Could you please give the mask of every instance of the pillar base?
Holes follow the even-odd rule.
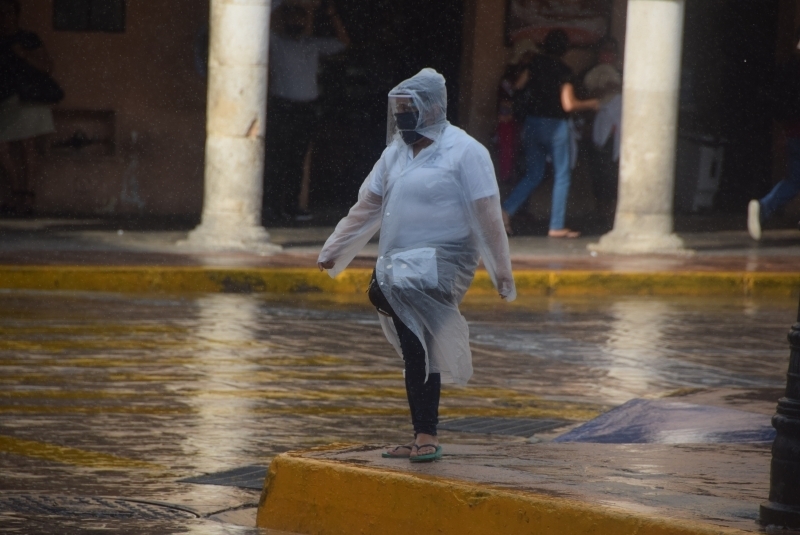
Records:
[[[589,250],[602,253],[635,255],[636,254],[657,254],[692,255],[694,251],[684,247],[683,240],[674,234],[652,233],[625,233],[613,230],[601,237],[599,243],[587,245]]]
[[[262,255],[270,255],[282,251],[282,246],[270,243],[270,236],[266,229],[260,226],[243,227],[223,227],[201,224],[189,233],[185,240],[180,240],[177,245],[188,250],[194,250],[208,252],[222,252],[226,251],[247,252]]]
[[[759,520],[762,525],[774,525],[792,529],[800,529],[800,507],[789,506],[772,502],[765,502],[760,505],[760,518]]]

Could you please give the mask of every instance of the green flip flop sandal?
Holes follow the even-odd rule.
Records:
[[[400,445],[393,448],[392,450],[382,453],[382,458],[399,458],[406,459],[410,458],[410,454],[412,450],[413,446],[404,445]],[[397,454],[398,450],[407,450],[407,453],[398,453]]]
[[[437,460],[441,459],[443,454],[443,449],[441,445],[437,445],[439,446],[435,446],[435,451],[429,454],[417,455],[418,456],[409,457],[410,462],[415,463],[431,462]],[[418,450],[423,447],[432,447],[434,444],[425,444],[417,446],[415,443],[414,448]]]

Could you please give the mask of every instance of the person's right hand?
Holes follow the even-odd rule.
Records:
[[[335,263],[332,259],[327,261],[319,262],[317,264],[320,270],[321,271],[334,268]]]

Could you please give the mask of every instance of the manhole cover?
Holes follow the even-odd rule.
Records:
[[[11,496],[0,496],[0,511],[34,515],[45,515],[62,516],[74,518],[103,518],[122,519],[167,520],[198,518],[197,514],[185,509],[170,505],[126,499],[93,497],[42,496],[29,495],[15,495]]]
[[[569,422],[563,420],[547,419],[524,419],[502,418],[482,418],[474,417],[452,420],[439,424],[438,428],[444,430],[468,433],[506,435],[526,437],[530,437],[537,433],[557,428],[568,424]]]

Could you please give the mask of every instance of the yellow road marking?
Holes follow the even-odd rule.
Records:
[[[142,407],[119,406],[107,407],[85,406],[87,407],[75,406],[38,406],[15,405],[11,406],[0,406],[0,414],[28,413],[47,414],[133,414],[166,415],[191,414],[196,412],[188,408]]]
[[[128,459],[108,454],[83,450],[69,447],[0,435],[0,452],[43,459],[50,461],[79,466],[94,468],[166,470],[163,466],[153,463]]]
[[[241,291],[292,294],[315,292],[325,294],[364,294],[372,269],[351,269],[333,279],[313,268],[239,268],[124,266],[0,266],[0,288],[13,289],[97,291],[123,292],[140,294],[149,292],[188,293],[226,291],[233,287]],[[522,270],[514,272],[518,291],[520,295],[740,295],[793,295],[800,280],[800,272],[634,272]],[[480,270],[476,275],[469,294],[496,295],[487,272]]]

